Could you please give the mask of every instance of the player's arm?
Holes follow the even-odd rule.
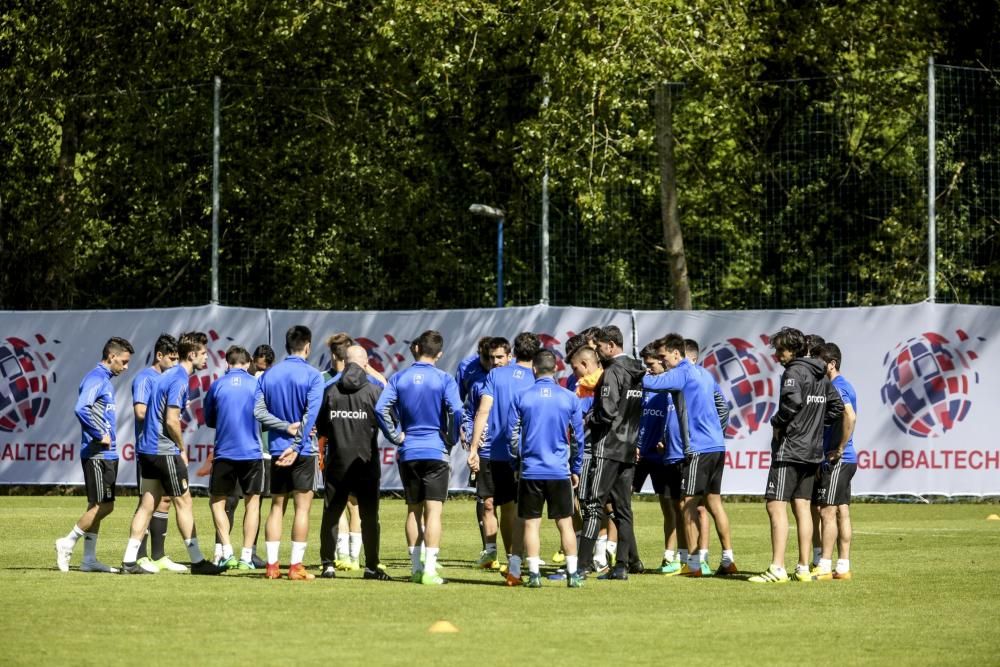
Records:
[[[482,444],[483,438],[486,431],[490,413],[494,402],[493,396],[488,394],[484,394],[481,398],[474,422],[468,457],[468,464],[473,471],[478,471],[479,467],[479,456],[478,452]]]
[[[515,398],[510,407],[508,421],[510,425],[510,429],[508,447],[508,451],[512,461],[517,461],[520,457],[521,440],[522,430],[522,412],[520,408],[519,396]]]
[[[458,426],[464,417],[464,410],[462,398],[460,398],[458,386],[453,377],[449,375],[445,375],[444,412],[445,422],[443,425],[448,436],[448,441],[453,445],[457,441],[458,431]]]
[[[803,406],[802,383],[793,373],[786,371],[783,375],[781,381],[782,385],[780,391],[778,411],[771,420],[772,427],[777,431],[783,431]]]
[[[381,385],[381,387],[385,387],[388,382],[387,378],[381,373],[368,364],[366,364],[364,368],[366,374],[376,379]]]
[[[391,379],[382,393],[375,406],[375,415],[380,429],[387,440],[398,447],[404,443],[404,433],[398,429],[393,414],[393,410],[398,401],[398,394],[394,383]]]
[[[216,386],[214,383],[210,388],[205,397],[203,406],[205,423],[209,428],[216,428],[217,419],[216,390]]]
[[[824,425],[829,426],[840,421],[845,410],[845,402],[842,398],[840,391],[829,381],[824,379],[824,385],[826,396]]]
[[[725,431],[727,425],[729,420],[729,415],[730,411],[729,404],[722,393],[721,389],[717,383],[714,386],[713,397],[721,428]]]
[[[830,452],[830,458],[831,462],[839,460],[842,456],[847,444],[851,440],[856,424],[856,414],[853,408],[849,402],[843,400],[844,409],[842,417],[841,429],[842,433],[838,447]]]
[[[301,454],[305,449],[311,449],[311,443],[313,435],[313,429],[323,402],[324,386],[322,375],[316,371],[312,376],[307,396],[305,410],[300,422],[302,426],[292,443],[297,443],[297,453]]]
[[[582,414],[582,406],[578,398],[574,397],[573,406],[573,410],[570,422],[570,431],[569,435],[570,449],[570,469],[571,475],[577,477],[577,482],[582,469],[582,462],[584,447],[584,430]]]
[[[88,379],[82,387],[75,405],[74,411],[84,430],[91,439],[106,444],[110,444],[110,438],[109,425],[95,404],[100,394],[101,383]]]
[[[298,433],[298,424],[294,425],[277,417],[268,411],[262,383],[258,383],[255,395],[254,414],[255,419],[267,430],[280,431],[286,432],[293,436]]]
[[[182,428],[180,416],[180,410],[179,406],[167,405],[163,426],[165,435],[179,448],[181,456],[186,465],[188,461],[187,454],[183,443]]]
[[[146,417],[148,407],[146,403],[135,403],[133,406],[134,417],[140,429],[141,429]]]

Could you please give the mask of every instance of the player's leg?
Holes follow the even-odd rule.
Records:
[[[141,574],[154,573],[158,570],[147,569],[137,563],[139,547],[148,527],[153,512],[158,506],[164,494],[162,483],[158,479],[142,477],[139,481],[140,501],[132,520],[130,528],[130,535],[122,561],[122,572],[128,574]]]
[[[477,562],[478,567],[489,568],[499,567],[497,552],[497,540],[499,528],[497,517],[495,499],[495,491],[492,473],[492,466],[489,459],[481,459],[479,471],[476,478],[476,489],[477,499],[482,501],[483,510],[482,519],[482,529],[484,537],[484,547]],[[505,547],[510,543],[505,542]]]
[[[834,574],[835,579],[851,579],[850,551],[853,533],[849,504],[842,504],[837,506],[837,525],[838,529],[837,533],[838,557]]]
[[[421,531],[421,527],[423,511],[423,502],[411,502],[407,499],[407,516],[404,526],[404,530],[408,551],[411,561],[411,580],[419,583],[423,573],[423,564],[420,558],[420,546],[424,540]]]
[[[345,481],[334,476],[329,466],[326,470],[323,509],[320,532],[320,552],[323,578],[334,578],[339,562],[336,547],[340,540],[342,519],[348,502],[348,488]]]
[[[540,563],[540,529],[542,514],[542,510],[546,500],[544,481],[527,479],[521,479],[518,483],[518,493],[517,502],[519,522],[521,526],[523,551],[528,568],[528,586],[532,588],[541,588]],[[519,573],[508,572],[506,582],[508,586],[519,586],[523,583]]]
[[[191,573],[198,575],[217,575],[225,570],[205,559],[194,531],[195,522],[194,518],[193,501],[189,490],[186,490],[186,466],[184,466],[184,475],[185,489],[183,493],[178,494],[179,489],[175,488],[168,489],[172,494],[177,526],[186,546],[191,564]],[[183,460],[178,456],[173,464],[179,468]]]
[[[211,470],[209,482],[210,505],[216,536],[216,552],[214,560],[219,565],[226,563],[226,567],[235,567],[236,563],[230,538],[232,523],[229,510],[229,498],[232,493],[237,482],[237,462],[231,460],[215,459]]]
[[[812,540],[813,552],[811,566],[815,568],[819,566],[823,551],[822,546],[823,542],[822,539],[823,521],[820,504],[814,494],[810,508],[813,522],[813,536]]]
[[[812,523],[812,516],[810,508],[812,498],[793,498],[792,505],[797,527],[798,547],[798,563],[795,570],[797,574],[804,572],[808,575],[811,556],[813,528]]]
[[[339,568],[345,569],[349,565],[350,557],[350,524],[349,517],[345,508],[337,520],[337,538],[335,546],[335,565]]]
[[[424,504],[424,532],[425,554],[424,570],[421,582],[426,585],[445,583],[436,571],[442,531],[442,520],[443,504],[447,497],[450,474],[449,463],[442,461],[422,461],[420,471],[423,484]]]
[[[618,544],[616,564],[614,574],[617,579],[626,579],[628,573],[641,573],[644,569],[643,565],[638,556],[638,550],[634,530],[634,522],[631,504],[634,469],[634,465],[618,463],[616,469],[610,493],[611,502],[614,508],[615,523],[618,533]]]
[[[249,493],[244,496],[243,544],[237,568],[241,570],[255,569],[253,562],[253,546],[259,529],[260,509],[261,497],[260,493]]]
[[[166,538],[169,525],[169,513],[171,505],[171,498],[168,496],[163,496],[157,505],[150,519],[148,532],[150,547],[150,556],[153,562],[158,565],[161,560],[166,558],[165,549]]]
[[[310,580],[316,577],[312,574],[306,571],[303,563],[307,546],[309,527],[309,515],[313,498],[314,462],[308,462],[310,483],[301,485],[293,491],[294,513],[291,534],[291,553],[288,578],[294,580]],[[307,464],[303,464],[304,469]]]
[[[721,562],[716,574],[725,575],[738,573],[734,561],[733,548],[730,523],[720,493],[709,493],[706,497],[706,506],[714,521],[722,552]]]
[[[540,533],[541,517],[537,518],[525,518],[522,520],[523,526],[523,533],[524,551],[528,567],[529,575],[527,586],[531,588],[541,588],[540,563]]]
[[[362,537],[361,522],[358,501],[354,494],[349,494],[347,502],[347,512],[349,519],[348,525],[349,533],[348,552],[350,570],[355,570],[361,569],[359,564],[362,545]]]
[[[273,488],[271,498],[271,504],[265,527],[265,545],[267,565],[266,578],[280,578],[279,561],[279,552],[283,529],[283,519],[287,504],[289,491],[279,492]]]
[[[591,457],[589,467],[585,467],[581,480],[579,493],[583,528],[578,546],[579,566],[582,574],[586,575],[594,571],[598,555],[595,551],[601,526],[606,517],[605,507],[610,488],[610,481],[607,469],[607,460],[599,457]]]
[[[381,469],[377,462],[365,464],[359,464],[358,473],[354,487],[357,500],[361,526],[362,541],[364,546],[365,560],[364,579],[372,579],[388,581],[391,579],[382,566],[380,560],[380,546],[379,499]]]
[[[233,557],[233,549],[229,535],[231,528],[227,511],[228,495],[210,495],[210,507],[216,530],[216,534],[217,540],[221,540],[222,549],[220,554],[221,562],[226,562]]]
[[[772,554],[771,563],[766,570],[757,575],[751,576],[748,580],[754,583],[786,583],[789,578],[784,566],[784,559],[789,527],[788,523],[787,506],[792,494],[790,486],[789,473],[790,465],[780,462],[772,462],[768,475],[765,493],[765,505],[769,520],[772,546]]]

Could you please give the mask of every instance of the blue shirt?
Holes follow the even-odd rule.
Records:
[[[387,439],[399,447],[398,460],[402,462],[421,460],[449,461],[448,451],[457,439],[457,427],[463,412],[457,384],[454,378],[428,362],[416,362],[408,368],[393,375],[381,395],[375,407],[376,415],[380,428]],[[402,433],[405,437],[401,443]]]
[[[580,399],[573,393],[560,386],[550,377],[543,377],[513,398],[509,420],[511,424],[508,455],[520,459],[521,479],[548,480],[568,479],[570,473],[580,475],[584,445],[584,437]]]
[[[148,402],[143,434],[137,450],[141,453],[152,455],[175,455],[180,453],[180,449],[167,435],[164,428],[165,417],[168,407],[177,408],[181,413],[186,409],[190,379],[188,372],[182,365],[178,364],[160,375],[153,384]]]
[[[119,458],[116,447],[116,409],[114,392],[111,382],[113,375],[108,367],[101,363],[84,376],[79,387],[78,396],[74,411],[81,426],[81,459],[86,460],[92,458],[108,460],[115,460]],[[107,448],[100,442],[105,435],[110,435],[110,444]]]
[[[300,456],[313,456],[318,452],[317,444],[311,434],[322,404],[324,383],[320,372],[300,356],[289,356],[266,371],[258,380],[255,397],[254,416],[261,423],[267,438],[269,453],[273,456],[279,456],[291,446]],[[297,435],[293,436],[287,432],[292,423],[300,423]]]
[[[230,369],[214,382],[205,396],[204,409],[206,425],[216,430],[214,452],[214,459],[245,460],[259,460],[263,456],[260,435],[260,426],[254,416],[254,409],[257,380],[244,369]]]
[[[339,380],[343,376],[343,371],[334,373],[331,369],[322,374],[324,382],[324,391]],[[379,379],[372,375],[366,373],[366,377],[369,383],[381,389],[386,386]]]
[[[478,411],[488,375],[484,374],[475,379],[471,384],[464,405],[462,424],[462,431],[466,440],[471,440],[474,429],[474,418]],[[489,427],[487,424],[482,440],[481,446],[478,452],[480,457],[484,459],[490,459],[490,448]]]
[[[152,389],[155,383],[160,377],[161,373],[151,366],[142,370],[134,379],[131,386],[133,399],[132,401],[133,407],[138,404],[146,405],[148,410]],[[134,429],[135,445],[138,450],[143,436],[143,428],[145,421],[137,418],[134,421]]]
[[[686,455],[725,451],[724,437],[715,401],[715,381],[707,371],[690,363],[687,359],[683,359],[676,367],[659,375],[645,375],[643,382],[644,391],[667,391],[671,393],[677,416],[680,437]]]
[[[833,386],[838,390],[845,405],[850,404],[856,415],[857,414],[856,397],[856,392],[853,386],[842,375],[838,375],[832,382]],[[851,437],[844,450],[841,460],[845,463],[857,464],[857,456],[853,441],[853,432]],[[831,441],[834,433],[841,433],[840,428],[835,428],[831,426],[825,429],[824,436],[824,453],[828,452],[833,448],[839,445],[839,441],[835,443]]]
[[[478,353],[462,360],[459,364],[455,375],[455,379],[458,386],[460,399],[464,403],[468,398],[473,383],[486,377],[488,370],[483,368]],[[471,437],[471,430],[469,434]]]
[[[524,390],[534,385],[535,379],[532,369],[517,365],[510,365],[492,369],[487,376],[482,392],[482,396],[491,396],[493,400],[488,421],[489,459],[497,461],[510,461],[509,442],[511,429],[509,421],[514,398]],[[479,457],[484,458],[481,452]]]
[[[640,459],[649,460],[659,462],[663,460],[665,452],[657,452],[657,445],[660,441],[666,443],[664,436],[668,413],[674,409],[670,394],[666,392],[653,392],[645,391],[643,395],[643,409],[640,422],[637,446],[639,450]]]

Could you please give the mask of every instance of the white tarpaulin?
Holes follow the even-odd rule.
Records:
[[[121,483],[134,484],[131,380],[151,359],[151,348],[159,333],[201,329],[210,335],[210,365],[199,376],[185,419],[193,485],[204,485],[208,480],[195,475],[211,446],[213,431],[204,426],[200,411],[203,389],[225,369],[224,352],[233,343],[250,349],[269,341],[282,359],[285,330],[294,323],[310,326],[314,335],[312,363],[322,369],[330,363],[324,339],[337,331],[347,331],[368,349],[370,361],[388,375],[410,363],[408,343],[425,329],[439,329],[446,339],[440,368],[453,373],[458,361],[473,353],[480,335],[503,335],[510,339],[525,329],[541,334],[545,344],[561,354],[566,338],[589,325],[615,323],[624,331],[627,349],[675,330],[701,343],[703,363],[718,376],[722,389],[732,403],[724,493],[762,494],[769,460],[770,417],[775,408],[780,371],[766,343],[767,336],[786,324],[839,343],[844,355],[843,373],[857,389],[859,469],[853,488],[859,493],[999,494],[1000,444],[987,423],[993,406],[1000,405],[1000,350],[994,332],[1000,331],[1000,308],[922,304],[894,307],[801,311],[637,312],[542,306],[479,310],[372,312],[276,311],[215,307],[134,311],[0,312],[0,484],[82,484],[79,450],[80,429],[72,412],[81,378],[98,363],[102,346],[112,334],[128,338],[137,349],[128,372],[113,381],[117,392],[118,441],[123,460],[119,473]],[[399,488],[393,448],[382,442],[383,488]],[[465,489],[467,473],[462,452],[454,451],[451,486]]]

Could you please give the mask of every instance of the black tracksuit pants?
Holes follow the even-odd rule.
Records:
[[[379,510],[381,466],[377,460],[365,462],[357,458],[343,474],[333,474],[329,467],[326,471],[325,481],[324,505],[321,525],[320,544],[320,555],[324,566],[334,563],[339,529],[339,519],[346,506],[349,495],[353,494],[357,498],[361,522],[362,538],[367,568],[374,570],[379,563],[379,543],[380,539]]]

